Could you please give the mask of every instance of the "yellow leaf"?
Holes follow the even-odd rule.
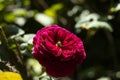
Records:
[[[19,73],[11,72],[0,72],[0,80],[23,80],[20,74]]]
[[[52,6],[44,11],[45,14],[55,19],[57,16],[57,11],[62,9],[63,8],[63,4],[62,3],[58,3],[53,5]]]
[[[59,3],[57,4],[53,4],[55,5],[51,6],[51,9],[55,11],[59,10],[63,8],[63,4]]]

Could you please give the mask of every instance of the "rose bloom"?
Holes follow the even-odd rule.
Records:
[[[40,64],[44,66],[46,68],[46,72],[50,75],[54,77],[63,77],[71,75],[74,71],[77,65],[77,64],[82,63],[83,59],[85,59],[86,56],[84,48],[83,43],[80,38],[79,38],[75,35],[67,30],[63,28],[58,26],[59,25],[51,25],[53,26],[48,26],[39,30],[38,31],[37,33],[33,39],[34,48],[32,54],[33,52],[34,57],[38,60]]]

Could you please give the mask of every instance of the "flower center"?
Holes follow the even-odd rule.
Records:
[[[56,44],[56,46],[61,47],[62,45],[62,44],[59,40]]]

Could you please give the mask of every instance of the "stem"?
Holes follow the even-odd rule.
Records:
[[[23,60],[22,62],[23,56],[21,54],[20,49],[18,43],[17,43],[15,38],[13,38],[13,40],[15,43],[18,54],[19,55],[15,55],[17,56],[20,63],[23,64]]]
[[[0,31],[0,39],[2,43],[3,44],[7,46],[8,44],[8,42],[4,31],[1,26]]]
[[[109,43],[109,50],[111,54],[110,54],[112,57],[114,64],[113,62],[114,66],[113,64],[114,68],[115,69],[119,68],[117,67],[118,63],[118,61],[116,53],[114,40],[110,32],[109,32],[105,30],[105,33]]]
[[[87,43],[91,38],[91,37],[95,35],[96,31],[92,30],[94,31],[91,30],[88,30],[86,35],[85,40]]]

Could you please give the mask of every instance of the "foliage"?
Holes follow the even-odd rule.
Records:
[[[76,71],[72,76],[65,78],[55,79],[58,80],[115,80],[120,79],[120,58],[119,60],[120,52],[120,1],[118,0],[65,0],[0,0],[0,54],[0,69],[3,73],[7,71],[20,73],[23,79],[24,80],[45,80],[49,79],[43,67],[34,59],[32,54],[31,53],[33,47],[32,40],[33,37],[37,30],[43,28],[41,27],[53,24],[57,24],[69,30],[74,33],[84,41],[85,48],[87,55],[87,57],[85,61],[82,65],[79,65]]]

